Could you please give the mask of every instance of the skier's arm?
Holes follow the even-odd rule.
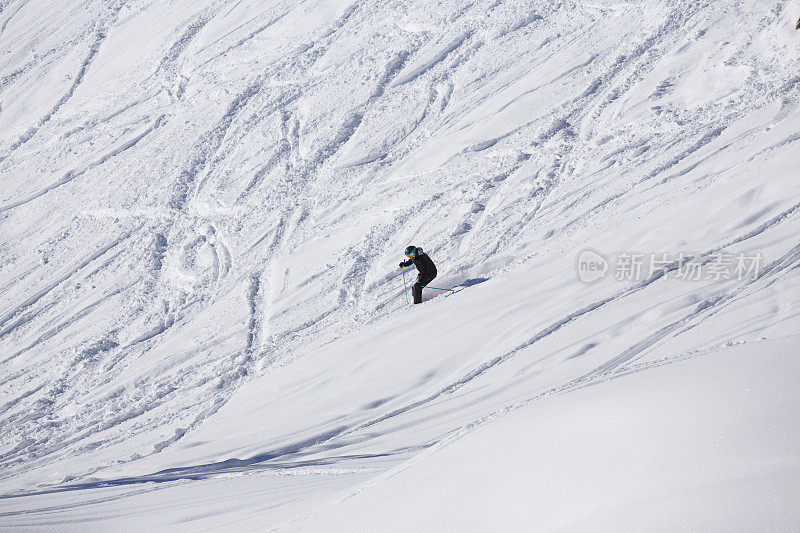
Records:
[[[409,259],[410,260],[405,261],[400,263],[400,267],[402,268],[410,266],[413,264],[413,261]]]

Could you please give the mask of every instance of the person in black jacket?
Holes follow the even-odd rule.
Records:
[[[429,256],[423,252],[422,248],[413,246],[408,246],[405,251],[408,260],[399,264],[401,268],[415,265],[418,271],[418,278],[412,289],[414,304],[418,304],[422,302],[422,288],[430,283],[437,275],[437,270],[435,265]]]

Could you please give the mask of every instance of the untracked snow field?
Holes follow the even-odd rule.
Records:
[[[785,531],[797,530],[800,523],[800,33],[800,0],[483,1],[9,0],[0,2],[0,531]],[[399,263],[408,244],[424,247],[439,268],[434,286],[456,292],[426,289],[423,306],[408,305]]]

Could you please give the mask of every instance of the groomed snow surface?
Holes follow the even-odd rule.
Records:
[[[792,531],[800,524],[800,34],[795,29],[800,0],[483,1],[9,0],[0,8],[0,531],[274,530],[297,531]],[[423,246],[440,268],[435,282],[420,306],[407,305],[399,263],[407,244]],[[588,284],[579,278],[579,257],[607,260],[605,275]],[[727,275],[719,268],[726,257],[759,263],[744,275]],[[644,258],[640,272],[625,267],[631,257]]]

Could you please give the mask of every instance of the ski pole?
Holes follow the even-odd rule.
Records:
[[[404,290],[407,303],[407,304],[410,303],[408,299],[406,284],[405,280],[404,269],[405,268],[401,267],[401,270],[403,274],[403,278]]]
[[[428,288],[443,291],[457,292],[456,290],[450,289],[438,288],[429,286],[425,286],[425,288]]]

